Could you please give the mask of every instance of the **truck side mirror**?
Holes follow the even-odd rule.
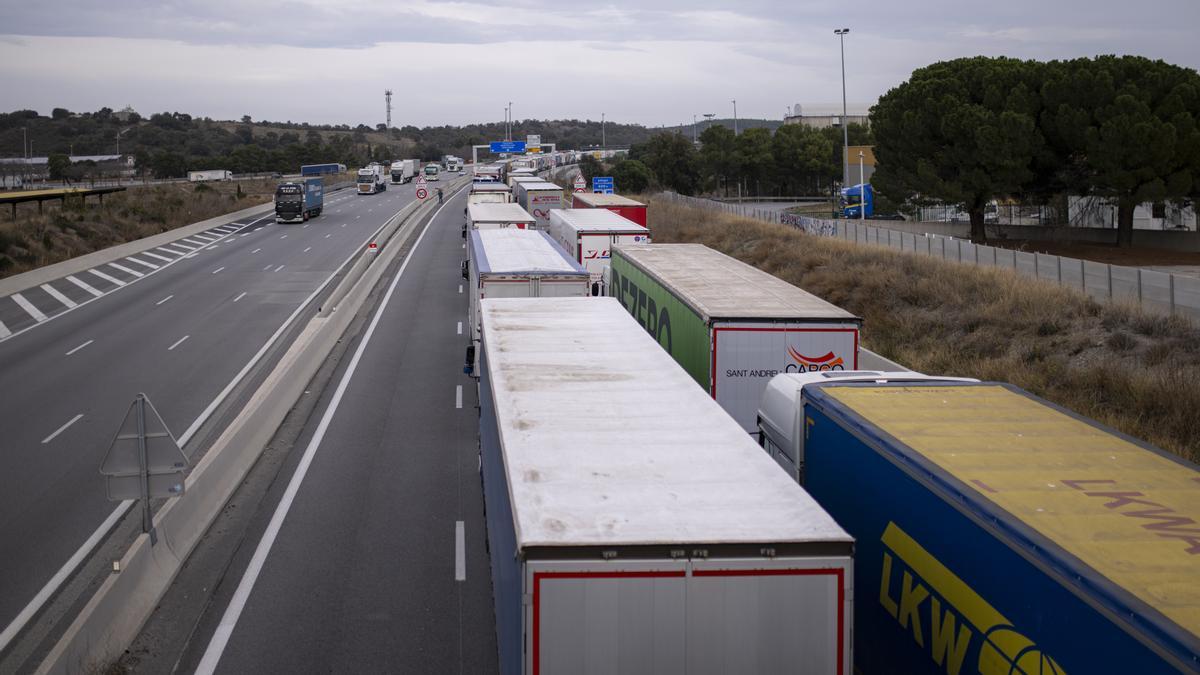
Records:
[[[466,348],[465,363],[463,370],[464,374],[473,376],[475,357],[476,346],[472,344]]]

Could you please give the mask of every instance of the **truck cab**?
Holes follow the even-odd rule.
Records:
[[[309,178],[298,181],[292,181],[279,184],[276,189],[275,196],[275,218],[277,223],[298,222],[306,222],[309,218],[319,216],[323,208],[323,184],[321,178]]]

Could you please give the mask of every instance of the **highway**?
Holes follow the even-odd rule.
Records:
[[[180,442],[188,442],[269,342],[346,260],[359,252],[382,223],[413,199],[413,186],[393,186],[378,195],[358,196],[350,189],[328,194],[324,214],[304,224],[275,224],[272,216],[210,229],[206,234],[64,279],[0,300],[0,320],[6,328],[0,338],[0,391],[6,392],[0,410],[0,538],[6,555],[0,557],[0,631],[11,625],[33,598],[113,513],[118,504],[108,501],[98,466],[135,394],[145,392]]]
[[[466,341],[466,298],[460,273],[464,190],[438,211],[396,272],[389,271],[390,286],[360,338],[347,353],[348,365],[330,381],[331,397],[308,420],[291,474],[281,475],[253,523],[240,554],[217,585],[195,601],[208,606],[180,654],[156,655],[155,664],[174,663],[178,672],[379,672],[480,673],[496,671],[496,643],[477,451],[478,414],[475,383],[461,372]]]

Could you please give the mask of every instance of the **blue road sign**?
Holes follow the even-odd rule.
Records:
[[[522,141],[500,141],[500,142],[490,142],[490,151],[493,153],[523,153],[526,149],[526,142]]]
[[[611,177],[592,177],[592,192],[595,193],[614,194],[615,190],[614,179]]]

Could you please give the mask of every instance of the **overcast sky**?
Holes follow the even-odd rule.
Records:
[[[505,3],[421,0],[169,0],[145,4],[128,0],[0,1],[0,111],[29,108],[48,114],[52,106],[84,111],[130,104],[141,113],[177,111],[220,119],[241,118],[375,125],[384,120],[384,88],[395,91],[393,124],[418,126],[502,120],[505,103],[512,100],[515,117],[600,119],[656,125],[690,123],[694,113],[732,117],[735,98],[739,117],[779,118],[796,102],[808,112],[829,112],[840,107],[839,53],[834,28],[847,27],[846,72],[850,108],[863,110],[917,68],[938,60],[983,54],[1045,59],[1113,53],[1143,55],[1194,68],[1200,67],[1200,0],[1149,0],[1119,3],[1090,0],[865,0],[855,3],[804,0],[723,2],[659,0],[624,2],[521,0]]]

